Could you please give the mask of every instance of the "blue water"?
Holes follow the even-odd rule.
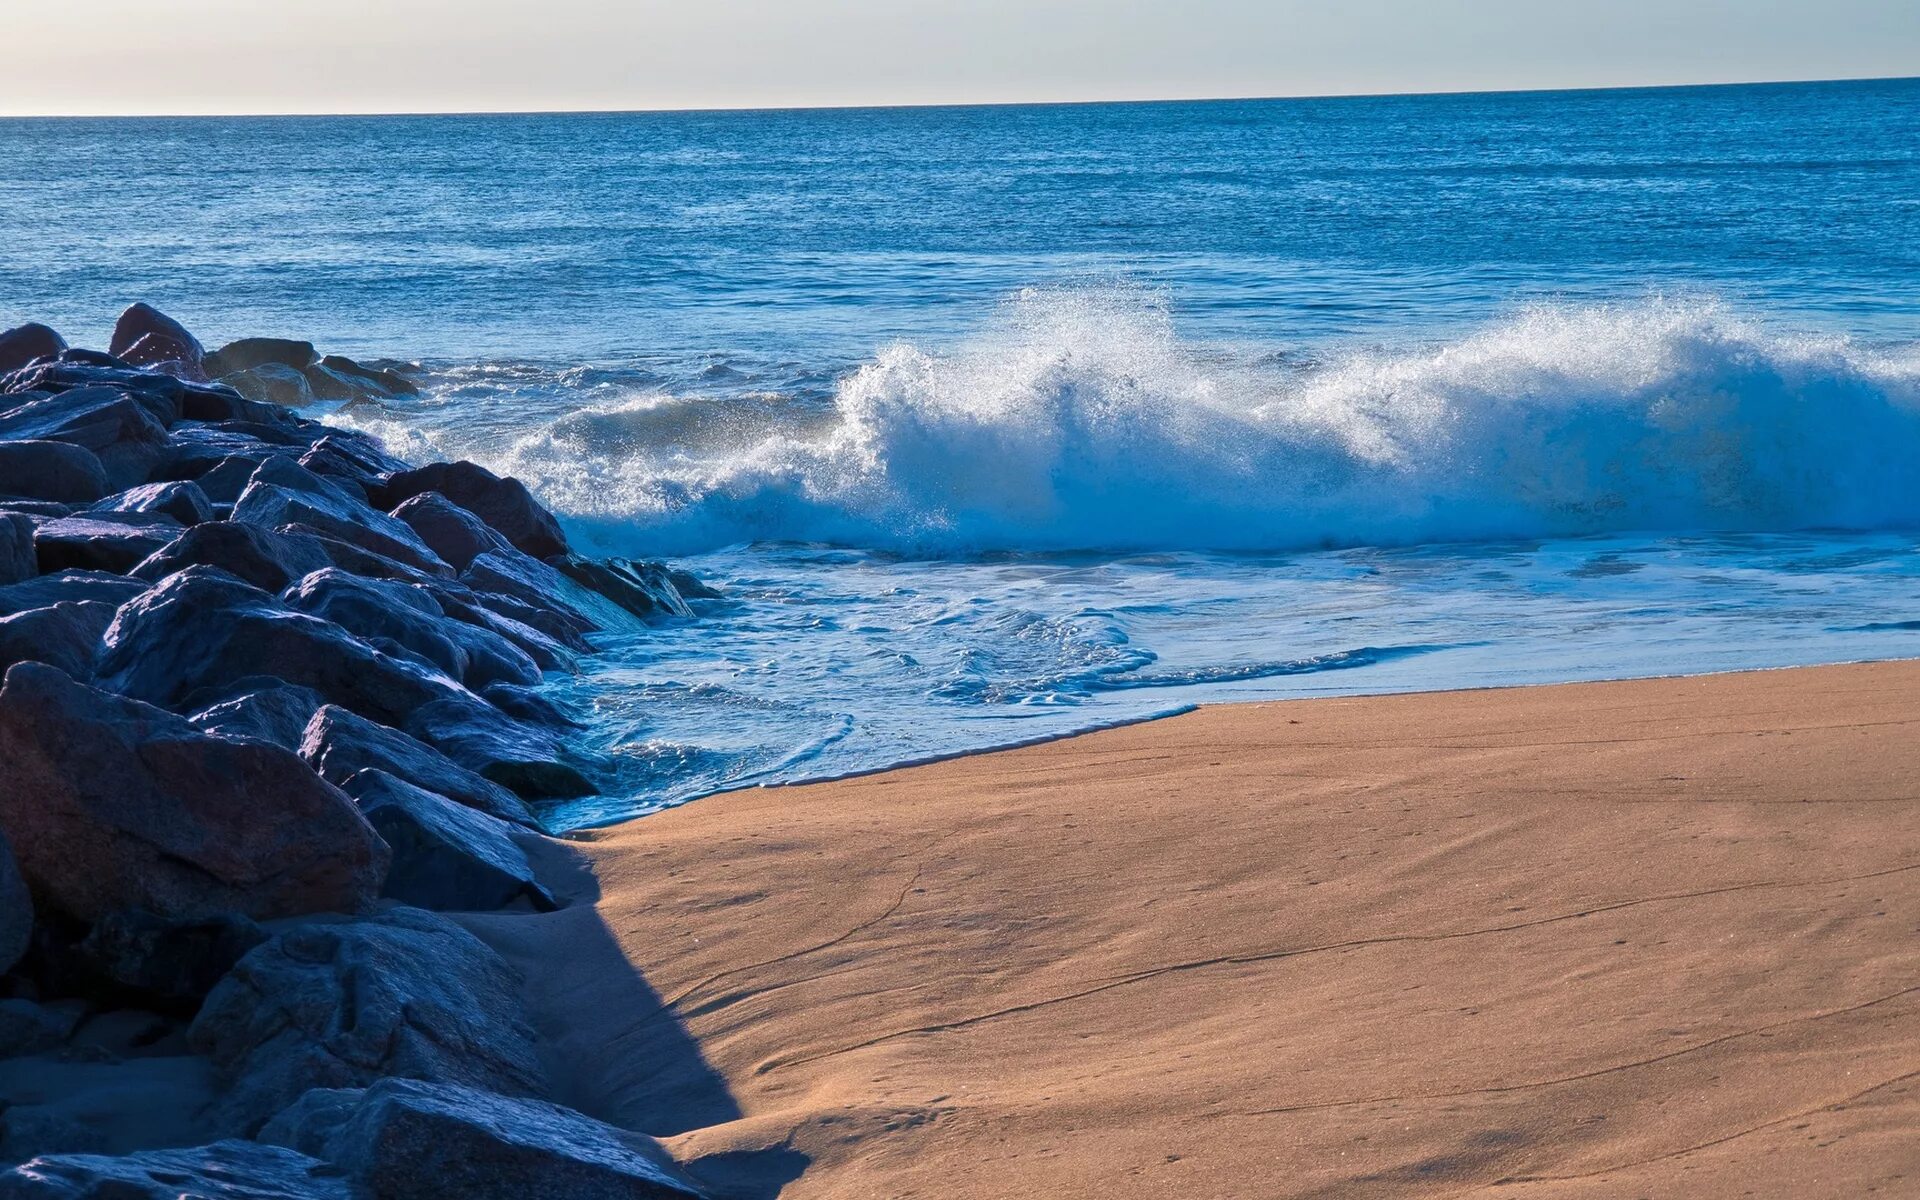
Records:
[[[685,559],[729,594],[701,617],[620,645],[563,692],[600,713],[592,739],[618,761],[607,799],[567,815],[594,820],[731,786],[832,774],[1078,729],[1214,699],[1604,677],[1920,654],[1920,511],[1920,80],[1692,89],[1211,103],[505,117],[0,122],[0,323],[39,318],[98,343],[121,304],[143,297],[184,318],[210,342],[258,332],[307,335],[332,350],[422,361],[430,394],[414,404],[336,414],[411,453],[472,456],[532,482],[590,546]]]

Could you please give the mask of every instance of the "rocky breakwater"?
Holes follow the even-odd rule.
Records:
[[[138,304],[120,319],[109,354],[73,349],[45,325],[0,332],[0,1111],[0,1197],[683,1197],[699,1190],[651,1140],[552,1104],[514,969],[443,912],[548,911],[561,903],[533,866],[554,849],[539,831],[542,801],[591,793],[598,766],[573,748],[574,721],[539,693],[541,678],[592,652],[595,634],[687,608],[697,583],[657,565],[583,559],[524,486],[468,463],[405,464],[365,437],[300,417],[290,404],[391,396],[412,386],[395,373],[318,355],[308,343],[253,338],[210,353],[179,323]]]

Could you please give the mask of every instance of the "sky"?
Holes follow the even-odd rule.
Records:
[[[297,113],[577,110],[1008,102],[1429,92],[1920,75],[1920,0],[1121,0],[278,0],[5,0],[6,66],[0,73],[0,114]]]

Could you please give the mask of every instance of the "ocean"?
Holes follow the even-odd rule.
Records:
[[[419,361],[427,391],[417,402],[331,414],[414,457],[469,457],[527,480],[594,551],[676,559],[725,593],[698,615],[621,639],[554,694],[587,714],[607,793],[554,814],[560,825],[607,821],[727,788],[819,778],[1093,728],[1213,701],[1664,674],[1920,655],[1920,80],[1582,92],[1086,105],[581,115],[0,121],[0,325],[44,319],[80,343],[101,344],[118,309],[142,298],[181,318],[210,345],[254,333],[309,337],[327,351]]]

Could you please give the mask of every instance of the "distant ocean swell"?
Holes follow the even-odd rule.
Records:
[[[750,541],[818,542],[935,558],[1003,550],[1267,550],[1666,530],[1878,529],[1920,524],[1920,351],[1867,347],[1844,338],[1787,336],[1712,300],[1650,301],[1618,307],[1536,307],[1458,341],[1415,349],[1338,351],[1310,362],[1180,339],[1167,308],[1150,292],[1117,287],[1029,292],[1007,303],[986,328],[952,351],[895,344],[843,376],[829,403],[806,403],[769,391],[714,398],[640,391],[609,400],[604,392],[478,445],[457,422],[426,429],[400,418],[361,421],[411,452],[462,452],[523,477],[605,546],[679,555]]]

